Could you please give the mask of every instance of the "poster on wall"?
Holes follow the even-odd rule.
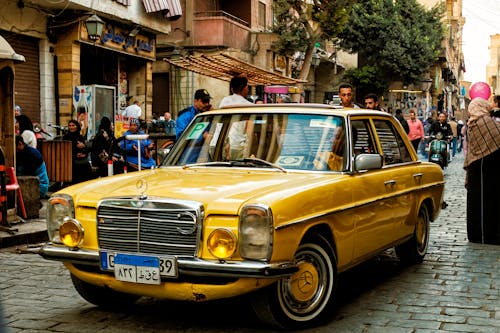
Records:
[[[84,85],[80,86],[75,86],[74,91],[73,97],[72,116],[71,118],[77,120],[81,128],[80,133],[84,138],[88,138],[88,134],[89,135],[95,131],[92,127],[93,119],[92,120],[93,112],[93,102],[93,91],[92,86],[88,85]]]
[[[94,137],[98,130],[102,117],[107,117],[112,123],[115,118],[116,102],[116,88],[112,86],[96,85],[83,85],[74,87],[72,111],[72,118],[79,122],[81,129],[81,134],[86,140],[90,140]]]

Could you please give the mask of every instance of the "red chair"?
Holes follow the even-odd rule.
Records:
[[[21,191],[15,172],[14,167],[7,167],[6,170],[6,175],[9,177],[10,181],[7,185],[6,183],[6,188],[7,192],[12,191],[16,191],[17,200],[20,207],[21,213],[21,217],[25,219],[27,218],[27,214],[24,203]]]

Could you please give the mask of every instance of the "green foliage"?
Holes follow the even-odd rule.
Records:
[[[291,0],[276,0],[272,2],[275,19],[273,27],[273,31],[279,35],[279,40],[272,45],[276,52],[287,55],[291,55],[297,51],[304,51],[318,41],[325,40],[335,40],[336,36],[343,30],[344,26],[347,22],[350,8],[355,1],[349,0],[337,0],[325,1],[315,0],[311,1]]]
[[[357,87],[365,87],[369,92],[374,93],[381,95],[388,87],[388,82],[384,79],[379,67],[366,65],[359,68],[354,68],[346,70],[344,74],[344,78],[347,82],[351,82],[353,84]]]
[[[361,0],[353,6],[350,14],[349,21],[344,30],[339,36],[341,40],[341,47],[358,54],[360,61],[364,66],[356,70],[349,72],[349,76],[354,79],[353,84],[371,84],[366,78],[370,75],[377,75],[377,81],[402,81],[407,84],[418,82],[436,61],[441,49],[441,42],[444,37],[444,27],[441,21],[443,13],[443,7],[438,5],[428,10],[414,0]],[[372,69],[367,69],[375,66],[376,70]]]

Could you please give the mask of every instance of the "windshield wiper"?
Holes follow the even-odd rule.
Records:
[[[247,157],[239,160],[231,161],[231,162],[235,164],[242,163],[246,165],[247,166],[266,166],[274,168],[279,170],[287,174],[287,170],[280,166],[274,163],[258,158]]]
[[[210,162],[206,162],[198,163],[187,164],[181,167],[184,169],[191,168],[189,167],[208,166],[215,166],[228,167],[232,167],[233,165],[233,163],[232,162],[220,161],[214,161]]]
[[[216,161],[197,163],[187,164],[182,166],[183,169],[194,167],[204,166],[217,167],[252,166],[265,166],[274,168],[279,170],[287,174],[287,170],[280,166],[271,162],[261,159],[257,158],[253,158],[247,157],[249,158],[244,158],[239,160],[223,161]]]

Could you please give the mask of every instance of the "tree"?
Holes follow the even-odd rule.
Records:
[[[273,45],[275,51],[281,54],[292,56],[298,51],[304,52],[304,62],[297,78],[305,80],[309,72],[312,56],[317,42],[328,40],[335,40],[337,35],[342,31],[348,19],[348,14],[352,5],[356,1],[350,0],[332,0],[328,1],[314,0],[275,0],[273,3],[273,9],[275,17],[273,32],[278,33],[278,39]]]
[[[347,26],[339,35],[341,47],[353,53],[357,53],[360,60],[360,68],[349,70],[346,74],[354,85],[379,93],[386,89],[391,81],[401,81],[406,84],[417,83],[435,62],[441,50],[441,43],[444,37],[444,27],[441,21],[443,14],[443,6],[439,4],[428,10],[414,0],[361,0],[352,7]]]

